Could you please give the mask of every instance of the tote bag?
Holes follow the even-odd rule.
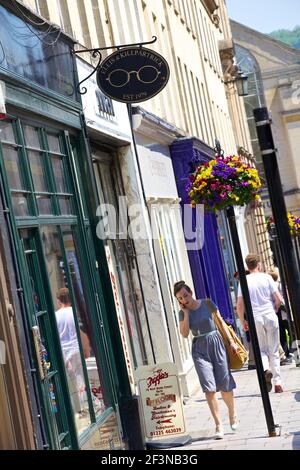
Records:
[[[206,299],[206,303],[212,315],[212,317],[215,323],[217,328],[223,339],[229,360],[230,369],[234,369],[236,370],[241,369],[246,362],[248,358],[248,354],[241,341],[239,337],[235,333],[232,327],[227,325],[229,332],[231,338],[238,347],[236,354],[232,351],[227,335],[225,331],[223,322],[219,318],[216,313],[210,300],[211,299]]]

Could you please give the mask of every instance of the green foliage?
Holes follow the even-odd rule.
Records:
[[[281,30],[274,31],[269,35],[273,37],[273,38],[282,42],[288,45],[293,48],[300,49],[300,26],[296,26],[293,30],[279,29]]]

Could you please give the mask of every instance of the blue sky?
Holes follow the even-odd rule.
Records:
[[[226,0],[227,7],[230,18],[259,31],[263,33],[269,33],[278,29],[293,29],[295,26],[300,25],[300,0],[252,0],[248,1],[242,0]]]

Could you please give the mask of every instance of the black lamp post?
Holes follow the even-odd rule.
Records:
[[[269,437],[276,437],[276,427],[274,421],[269,396],[266,383],[262,361],[253,314],[244,265],[236,223],[235,215],[233,206],[228,206],[226,209],[226,215],[228,220],[236,263],[239,276],[244,305],[248,323],[250,336],[254,355],[259,385],[268,429]],[[220,143],[217,139],[215,149],[217,157],[222,157],[224,152],[221,149]]]
[[[273,139],[271,127],[271,122],[269,118],[267,107],[253,109],[254,117],[256,124],[258,139],[261,151],[265,174],[268,187],[279,247],[283,262],[282,264],[284,271],[294,321],[297,339],[300,340],[300,275],[297,263],[296,257],[291,238],[281,181]]]

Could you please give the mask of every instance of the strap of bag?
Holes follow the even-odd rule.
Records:
[[[206,298],[208,299],[205,299],[205,303],[206,303],[209,309],[213,319],[215,323],[217,328],[219,329],[219,320],[216,314],[216,313],[215,309],[214,309],[210,299]]]
[[[222,322],[218,316],[216,311],[214,308],[210,299],[205,299],[205,301],[211,313],[213,319],[215,323],[217,329],[221,335],[225,344],[225,345],[230,344],[229,340]]]

